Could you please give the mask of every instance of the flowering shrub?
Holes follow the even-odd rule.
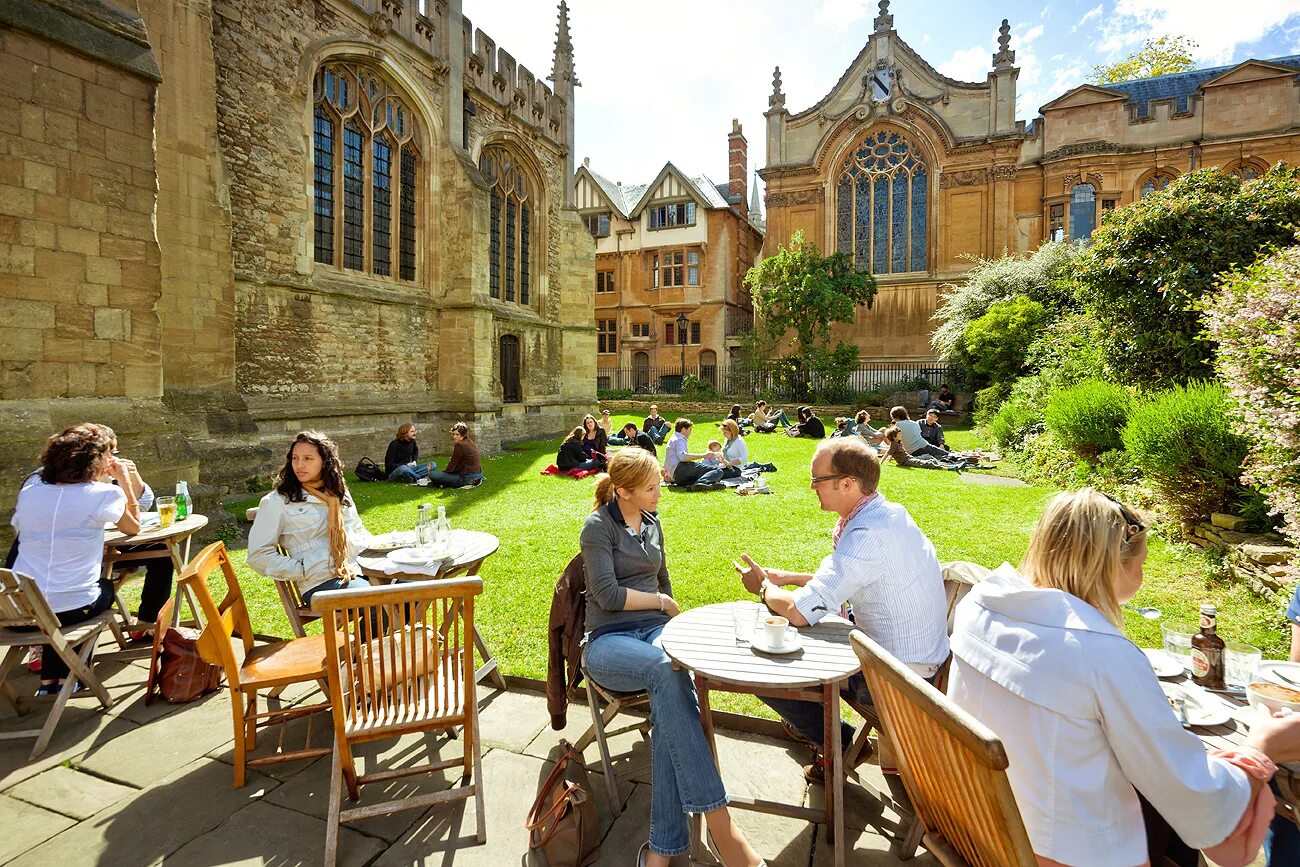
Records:
[[[1290,247],[1224,279],[1218,292],[1205,307],[1206,334],[1218,343],[1216,367],[1219,376],[1228,388],[1234,428],[1251,443],[1243,480],[1258,487],[1267,497],[1273,513],[1283,518],[1282,530],[1295,542],[1300,542],[1300,247]]]

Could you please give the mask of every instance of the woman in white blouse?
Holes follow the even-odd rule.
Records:
[[[298,434],[278,475],[274,489],[263,497],[249,537],[247,562],[252,569],[273,579],[297,583],[303,602],[308,604],[317,591],[368,587],[355,566],[355,556],[369,544],[372,537],[363,524],[345,484],[343,470],[336,444],[322,433],[307,431]]]
[[[1246,746],[1231,753],[1207,753],[1199,739],[1179,725],[1145,655],[1123,635],[1120,605],[1138,591],[1147,552],[1146,528],[1131,509],[1091,489],[1059,494],[1047,507],[1034,532],[1019,573],[1006,563],[979,583],[957,607],[949,697],[998,734],[1009,756],[1008,776],[1031,843],[1041,865],[1128,867],[1148,864],[1148,848],[1139,793],[1191,848],[1203,850],[1214,863],[1236,867],[1252,862],[1273,812],[1267,784],[1277,762],[1300,759],[1300,716],[1257,719]]]

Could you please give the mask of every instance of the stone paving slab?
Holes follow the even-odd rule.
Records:
[[[77,820],[85,819],[116,802],[135,794],[138,790],[130,787],[117,784],[62,766],[56,766],[9,789],[5,794],[9,796]]]
[[[215,829],[194,839],[168,858],[167,862],[192,867],[206,867],[210,865],[261,865],[273,864],[277,867],[294,867],[323,864],[326,824],[324,820],[258,800],[241,809]],[[344,826],[340,831],[337,864],[341,867],[360,867],[370,862],[383,850],[385,843]]]
[[[549,718],[544,695],[519,691],[508,692],[480,687],[478,691],[479,722],[480,738],[485,746],[498,747],[518,753],[523,751],[544,729],[549,729]]]
[[[282,745],[284,751],[291,752],[309,748],[330,747],[333,742],[332,716],[326,710],[293,719],[282,727],[276,725],[258,731],[256,748],[248,753],[248,760],[274,756],[280,751]],[[303,772],[319,758],[304,758],[255,766],[259,772],[283,781]],[[225,702],[227,720],[225,724],[230,736],[227,742],[207,753],[208,757],[221,761],[233,767],[234,761],[233,721],[227,698]],[[263,711],[268,709],[267,705],[261,704],[258,708]]]
[[[229,698],[223,693],[186,707],[185,712],[168,717],[164,725],[142,726],[90,751],[76,762],[79,767],[98,776],[141,788],[151,785],[233,739],[233,726]]]
[[[135,723],[104,713],[96,701],[77,698],[66,707],[62,718],[43,754],[34,761],[28,759],[35,739],[0,740],[0,789],[8,787],[109,743],[113,739],[140,728]],[[12,718],[0,723],[0,731],[9,731],[43,725],[49,706],[48,702],[37,706],[27,718]]]
[[[75,824],[75,820],[16,799],[0,796],[0,863],[3,863],[54,836]]]
[[[235,812],[264,795],[277,784],[273,779],[252,772],[247,786],[238,790],[232,789],[229,766],[204,758],[189,764],[154,782],[150,787],[77,824],[10,862],[16,867],[82,867],[137,867],[158,861],[203,834],[219,826]]]

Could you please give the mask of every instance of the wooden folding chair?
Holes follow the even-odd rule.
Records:
[[[928,850],[946,867],[1034,867],[1036,862],[1006,774],[1008,760],[1001,741],[988,729],[860,631],[850,636],[883,724],[894,745],[901,781],[923,830],[922,839]]]
[[[605,728],[618,713],[633,710],[649,710],[648,693],[644,690],[626,693],[608,690],[596,683],[583,668],[582,672],[592,724],[575,744],[575,748],[580,754],[590,745],[593,739],[597,742],[611,808],[616,816],[621,813],[621,799],[618,794],[617,781],[608,746],[608,739],[635,730],[641,732],[643,738],[647,738],[650,727],[649,717],[643,718],[634,723],[609,732]]]
[[[311,607],[303,602],[299,588],[296,582],[283,580],[273,580],[293,633],[296,638],[306,638],[305,624],[320,619],[320,615],[314,611]]]
[[[335,735],[324,863],[336,863],[339,827],[342,822],[474,798],[478,843],[486,842],[473,646],[474,599],[483,589],[478,577],[410,582],[369,589],[322,592],[313,596],[313,606],[323,617]],[[411,733],[463,728],[461,757],[414,766],[359,774],[353,748],[365,742],[397,738]],[[342,791],[345,784],[350,801],[360,798],[360,786],[425,773],[434,773],[455,767],[462,768],[461,784],[446,790],[342,810]]]
[[[331,750],[325,747],[311,748],[311,719],[307,725],[305,749],[284,751],[284,723],[328,709],[328,700],[316,704],[258,711],[258,692],[300,683],[325,680],[325,643],[322,635],[255,646],[252,627],[242,591],[223,542],[216,542],[204,548],[187,566],[178,582],[199,604],[204,624],[197,648],[204,661],[223,667],[230,691],[235,741],[234,788],[241,788],[246,782],[246,767],[327,755]],[[256,748],[257,730],[273,725],[282,725],[277,751],[273,755],[251,758],[247,754]],[[208,587],[207,577],[220,568],[228,590],[220,603],[216,603]],[[236,656],[236,638],[243,660]]]
[[[18,714],[24,715],[29,711],[7,677],[22,659],[27,648],[50,645],[69,668],[69,674],[41,728],[0,733],[0,739],[37,738],[28,761],[33,761],[43,753],[78,682],[88,688],[106,711],[114,704],[111,696],[91,668],[90,658],[102,629],[113,622],[114,615],[111,609],[78,624],[61,626],[40,589],[30,577],[7,569],[0,569],[0,646],[9,649],[0,665],[0,693],[8,699]]]

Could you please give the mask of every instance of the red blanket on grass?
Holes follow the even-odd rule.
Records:
[[[556,465],[552,464],[540,472],[541,475],[564,475],[572,477],[576,479],[581,479],[587,476],[597,474],[599,470],[594,470],[572,469],[568,471],[561,471]]]

